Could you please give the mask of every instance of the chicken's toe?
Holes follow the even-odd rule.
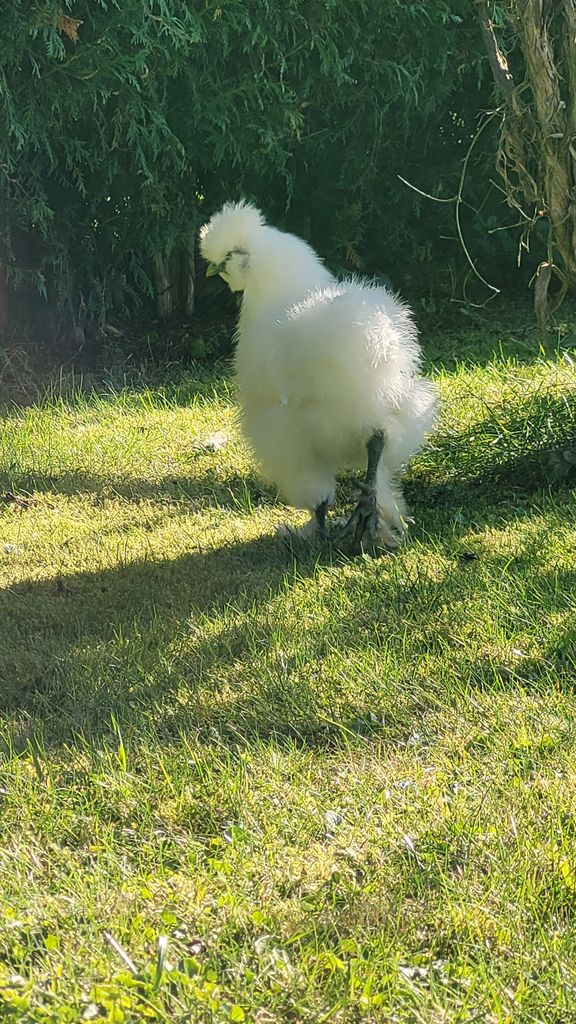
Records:
[[[299,527],[294,526],[290,524],[278,524],[275,528],[276,535],[282,539],[295,540],[308,540],[318,536],[318,529],[315,517],[311,517],[306,523]]]
[[[385,516],[378,507],[375,487],[362,482],[360,499],[347,520],[345,521],[341,534],[341,538],[347,541],[352,541],[352,548],[355,553],[359,553],[364,545],[376,545],[383,546],[390,550],[395,550],[404,542],[408,527],[408,522],[399,515],[392,520]]]

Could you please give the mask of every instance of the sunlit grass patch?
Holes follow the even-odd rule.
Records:
[[[576,522],[573,473],[575,372],[565,352],[512,359],[481,346],[476,333],[463,361],[435,371],[444,397],[439,431],[408,473],[408,492],[416,522],[409,545],[395,556],[349,558],[334,548],[285,544],[273,534],[276,523],[300,520],[261,481],[237,430],[232,383],[180,377],[159,387],[102,388],[5,411],[0,442],[0,673],[2,692],[0,795],[0,1017],[21,1024],[67,1021],[391,1021],[541,1021],[565,1024],[573,1010],[575,948]]]

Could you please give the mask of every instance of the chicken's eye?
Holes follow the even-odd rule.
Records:
[[[216,265],[215,273],[221,274],[226,271],[226,267],[227,263],[233,254],[230,251],[220,263]]]
[[[226,270],[227,264],[234,254],[235,255],[239,250],[230,250],[225,256],[223,260],[219,266],[221,272]]]

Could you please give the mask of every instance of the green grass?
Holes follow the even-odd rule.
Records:
[[[576,523],[574,496],[576,373],[569,340],[548,355],[529,339],[473,328],[463,337],[429,339],[428,352],[445,401],[439,431],[408,473],[407,492],[417,523],[400,554],[350,558],[332,549],[287,545],[274,537],[275,523],[301,520],[262,486],[236,430],[230,382],[183,375],[161,387],[112,388],[5,410],[0,437],[0,752],[0,1019],[15,1024],[70,1022],[381,1022],[395,1024],[456,1022],[568,1024],[576,1020]],[[211,452],[204,441],[222,431],[228,443]]]

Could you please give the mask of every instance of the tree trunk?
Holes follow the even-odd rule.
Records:
[[[157,315],[162,319],[166,319],[172,313],[173,307],[172,283],[170,269],[170,261],[162,251],[157,250],[154,259],[154,268],[156,291],[156,305]]]
[[[576,0],[509,0],[503,9],[522,53],[525,71],[524,81],[517,85],[496,38],[488,0],[476,0],[480,25],[496,86],[504,102],[500,144],[497,167],[503,179],[509,205],[521,213],[527,236],[538,219],[546,218],[548,222],[548,248],[535,277],[535,309],[539,325],[544,329],[550,312],[549,289],[553,274],[562,282],[557,298],[560,302],[568,289],[576,289]]]
[[[193,315],[195,307],[195,242],[193,234],[189,240],[186,250],[184,260],[185,273],[184,302],[185,311],[187,315]]]
[[[5,263],[0,263],[0,344],[6,340],[8,328],[8,294],[7,269]]]

